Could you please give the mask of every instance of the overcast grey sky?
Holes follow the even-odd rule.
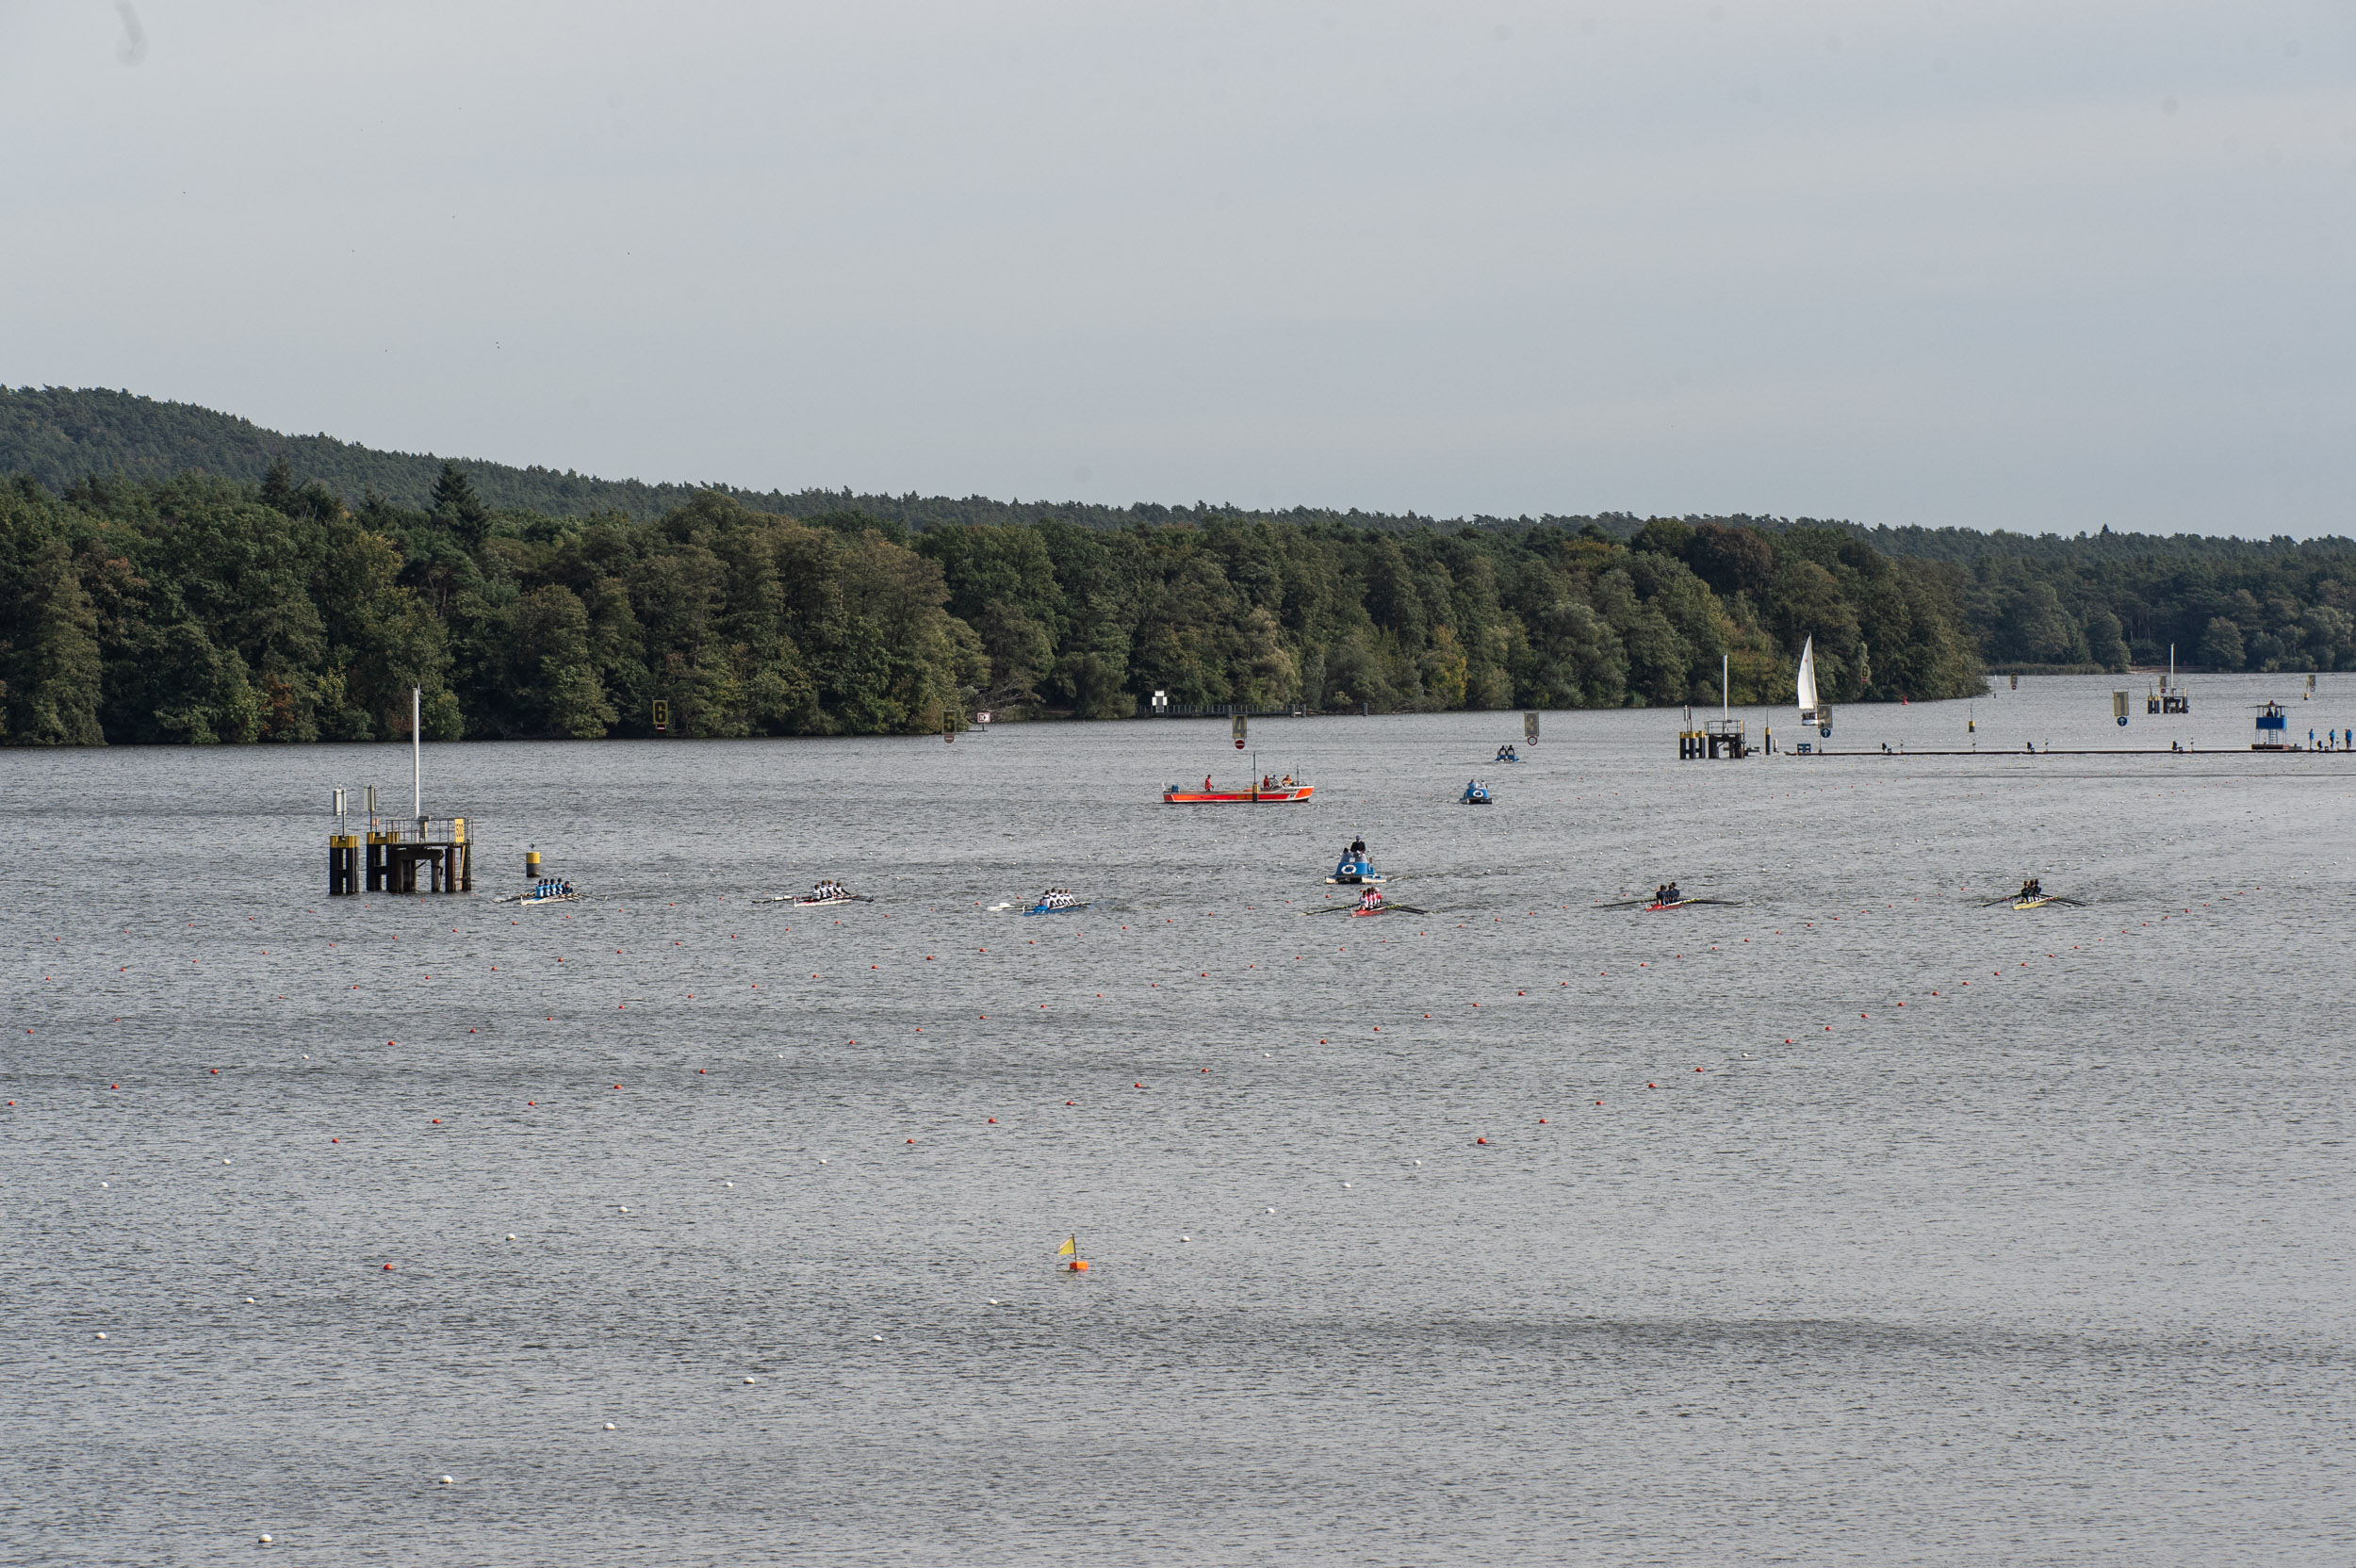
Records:
[[[1062,498],[1335,505],[1432,513],[1754,512],[1986,527],[2355,533],[2356,8],[2345,0],[2053,4],[1352,4],[367,5],[132,0],[0,0],[0,382],[123,387],[367,443],[646,478]]]

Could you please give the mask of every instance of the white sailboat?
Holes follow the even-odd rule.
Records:
[[[1816,726],[1822,737],[1828,738],[1832,731],[1832,711],[1829,706],[1820,702],[1810,636],[1806,640],[1797,674],[1796,692],[1800,722],[1803,727]]]

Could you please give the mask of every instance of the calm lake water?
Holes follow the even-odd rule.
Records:
[[[1161,784],[1244,771],[1217,722],[1013,726],[959,740],[442,745],[425,752],[427,809],[468,816],[482,846],[474,896],[326,898],[327,792],[376,782],[406,806],[408,752],[390,746],[0,754],[8,839],[0,1129],[0,1557],[17,1562],[757,1563],[2342,1563],[2356,1559],[2356,1179],[2350,1172],[2352,756],[2251,756],[2249,703],[2287,698],[2296,735],[2356,726],[2356,677],[2195,678],[2189,719],[2146,718],[2142,680],[2041,678],[1975,703],[1842,709],[1836,746],[1984,746],[1985,758],[1675,760],[1676,712],[1551,713],[1525,765],[1487,763],[1518,714],[1254,721],[1260,767],[1318,784],[1307,806],[1164,808]],[[1353,832],[1420,915],[1303,918]],[[573,906],[505,906],[529,842],[589,895]],[[825,874],[876,897],[847,911],[750,905]],[[1665,914],[1595,907],[1669,879],[1728,903]],[[994,907],[1058,883],[1096,901],[1086,914],[1028,920]],[[2084,906],[1983,906],[2029,874]],[[2021,744],[2167,747],[2197,754],[2030,758]],[[1059,1274],[1053,1250],[1075,1233],[1091,1272]],[[1497,791],[1486,811],[1453,803],[1475,774]]]

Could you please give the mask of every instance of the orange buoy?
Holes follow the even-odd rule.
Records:
[[[1088,1261],[1074,1258],[1066,1266],[1069,1272],[1079,1273],[1088,1271],[1090,1266]]]

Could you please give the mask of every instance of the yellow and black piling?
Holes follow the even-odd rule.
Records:
[[[329,843],[329,892],[331,896],[343,896],[359,892],[359,835],[331,834]]]

